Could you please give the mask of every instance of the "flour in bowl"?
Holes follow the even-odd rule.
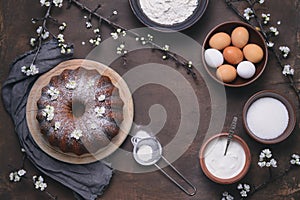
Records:
[[[249,107],[246,118],[247,124],[252,133],[258,137],[262,139],[273,139],[279,137],[286,129],[288,125],[289,119],[289,114],[287,109],[285,105],[280,101],[274,98],[270,97],[265,97],[257,100]]]
[[[168,25],[172,25],[183,22],[191,16],[197,7],[198,5],[199,0],[139,0],[141,8],[146,16],[151,20],[159,24]]]

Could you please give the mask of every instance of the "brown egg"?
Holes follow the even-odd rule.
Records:
[[[247,29],[243,27],[238,27],[236,28],[232,31],[231,37],[232,43],[232,44],[237,47],[239,48],[243,48],[248,42],[249,38],[249,33]]]
[[[256,63],[260,62],[262,59],[264,54],[262,48],[259,46],[255,44],[250,44],[246,45],[243,49],[243,53],[246,59],[251,62]]]
[[[235,65],[239,63],[243,60],[243,53],[239,48],[232,46],[228,46],[230,47],[226,47],[223,51],[223,56],[226,61],[230,64]]]
[[[231,65],[227,64],[226,64],[219,66],[216,72],[216,76],[222,81],[226,83],[231,82],[237,77],[237,73],[236,68]]]
[[[220,32],[215,34],[210,38],[209,42],[209,46],[212,48],[214,48],[218,50],[222,50],[226,47],[230,45],[231,41],[231,40],[230,36],[226,33],[222,32]]]

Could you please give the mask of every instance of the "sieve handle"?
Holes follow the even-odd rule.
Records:
[[[161,158],[178,174],[193,190],[193,192],[190,192],[181,185],[165,171],[159,166],[156,164],[154,164],[155,166],[156,167],[166,176],[178,187],[188,195],[191,196],[195,195],[197,190],[195,186],[185,177],[166,159],[162,156]]]

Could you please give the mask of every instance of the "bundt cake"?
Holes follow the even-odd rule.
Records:
[[[94,153],[108,145],[111,139],[119,133],[120,124],[123,120],[123,107],[124,103],[120,97],[118,88],[113,85],[109,77],[100,75],[97,70],[89,70],[79,66],[77,69],[65,69],[60,75],[51,77],[49,84],[42,88],[41,96],[37,102],[38,109],[36,119],[38,120],[41,132],[48,140],[51,145],[58,147],[61,151],[74,153],[80,155],[87,153]]]

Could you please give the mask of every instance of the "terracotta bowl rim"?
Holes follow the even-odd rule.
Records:
[[[204,158],[204,155],[205,149],[210,142],[215,139],[219,137],[227,137],[228,135],[228,133],[221,133],[217,134],[208,139],[202,146],[199,154],[200,164],[202,170],[205,175],[211,180],[217,183],[222,184],[230,184],[235,183],[242,179],[247,173],[250,167],[251,161],[251,153],[249,148],[247,144],[241,137],[237,135],[233,135],[233,140],[234,140],[240,143],[243,148],[245,152],[246,160],[245,165],[241,172],[236,176],[228,179],[225,179],[217,177],[210,173],[206,166]]]
[[[258,142],[265,144],[275,144],[284,141],[293,131],[296,124],[296,118],[295,109],[292,103],[284,96],[276,91],[272,90],[263,90],[254,94],[248,99],[243,108],[243,125],[246,131],[252,138]],[[249,108],[252,104],[254,102],[258,99],[264,97],[272,97],[282,102],[286,107],[288,111],[289,115],[289,122],[287,127],[283,133],[279,136],[273,139],[264,139],[260,138],[253,133],[249,128],[247,124],[246,115],[247,117],[247,112]]]

